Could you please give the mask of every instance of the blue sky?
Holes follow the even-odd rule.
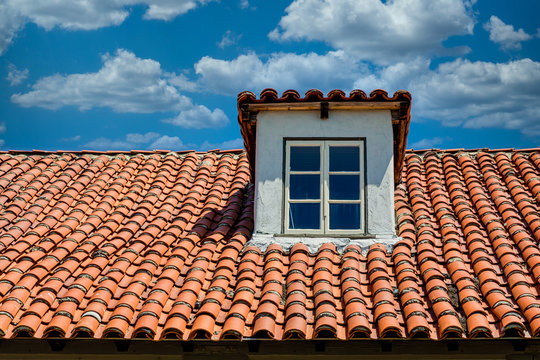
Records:
[[[0,150],[124,150],[139,149],[197,150],[240,148],[242,144],[237,123],[236,94],[244,89],[257,93],[268,86],[281,91],[292,88],[302,93],[311,88],[318,88],[325,92],[337,88],[347,91],[358,88],[368,92],[380,87],[391,93],[404,88],[414,95],[408,148],[524,148],[540,146],[540,2],[536,0],[319,0],[272,1],[252,0],[0,0]]]

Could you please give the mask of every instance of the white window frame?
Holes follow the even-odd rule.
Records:
[[[289,140],[285,139],[285,165],[284,174],[285,178],[284,211],[284,233],[290,234],[353,235],[366,234],[365,227],[366,206],[364,193],[365,183],[365,177],[364,140],[347,140],[327,139],[315,140],[311,139],[301,140]],[[290,175],[299,174],[320,174],[321,180],[320,183],[320,229],[291,229],[289,222],[290,203],[312,203],[317,202],[316,199],[302,200],[290,199]],[[360,191],[359,200],[329,200],[329,176],[333,174],[348,175],[359,175]],[[330,229],[330,219],[329,212],[331,203],[360,204],[360,229]],[[330,146],[357,146],[359,149],[359,171],[349,171],[329,172],[329,150]],[[320,151],[320,171],[290,171],[290,148],[302,146],[312,147],[318,144]]]

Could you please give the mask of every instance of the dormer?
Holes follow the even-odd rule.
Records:
[[[313,245],[314,251],[321,243],[332,242],[338,246],[356,242],[368,245],[374,242],[385,242],[390,245],[396,241],[394,205],[394,186],[400,181],[399,176],[403,162],[410,115],[411,98],[409,92],[399,91],[390,98],[384,90],[375,90],[368,97],[363,91],[354,90],[348,96],[341,90],[332,90],[326,97],[318,90],[309,90],[303,98],[294,90],[285,91],[280,98],[274,89],[265,89],[258,100],[252,92],[241,92],[238,97],[239,121],[255,184],[255,226],[252,242],[264,248],[272,243],[279,243],[286,248],[297,242]]]

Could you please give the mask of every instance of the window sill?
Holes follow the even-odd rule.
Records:
[[[283,237],[300,238],[336,238],[357,239],[376,239],[377,236],[370,234],[274,234],[273,236],[277,238]]]
[[[307,246],[308,250],[312,253],[316,253],[323,244],[331,243],[335,245],[338,252],[343,253],[346,248],[351,245],[359,247],[363,255],[367,255],[368,248],[377,243],[383,244],[386,248],[389,254],[393,251],[393,247],[401,238],[393,234],[375,235],[371,234],[367,235],[349,235],[329,236],[313,234],[272,234],[254,233],[251,239],[247,242],[246,246],[253,246],[257,247],[264,253],[269,246],[275,244],[281,246],[284,252],[290,251],[293,246],[298,243],[302,243]]]

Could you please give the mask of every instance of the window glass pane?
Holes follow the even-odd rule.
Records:
[[[320,229],[320,203],[290,203],[289,216],[289,225],[290,229]]]
[[[330,220],[329,227],[333,230],[342,229],[346,230],[351,229],[360,229],[360,204],[330,204]]]
[[[289,185],[290,193],[290,199],[320,199],[320,174],[313,174],[307,175],[301,174],[299,175],[290,175],[290,181]]]
[[[330,166],[329,167],[330,171],[360,171],[359,166],[360,150],[358,146],[330,146],[329,151]]]
[[[320,171],[320,146],[290,146],[290,171]]]
[[[332,200],[360,200],[360,175],[329,175],[329,198]]]

